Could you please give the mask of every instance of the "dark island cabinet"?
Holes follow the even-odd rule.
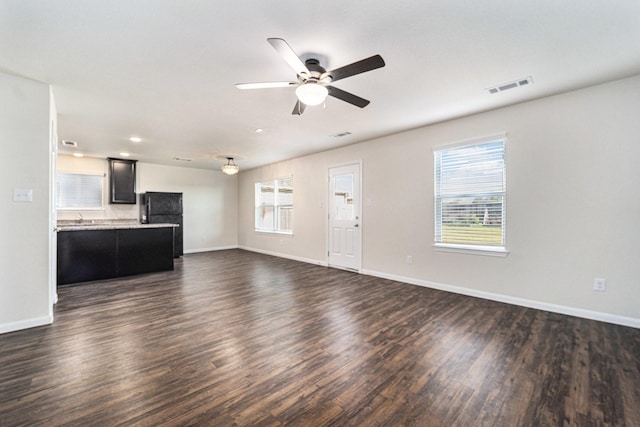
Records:
[[[173,235],[174,231],[173,227],[149,228],[59,231],[57,235],[57,284],[61,285],[121,277],[145,273],[173,270]]]
[[[57,233],[57,277],[58,285],[95,280],[114,278],[117,270],[116,261],[116,230],[94,230],[90,231],[66,231]]]
[[[174,228],[148,228],[146,229],[128,229],[118,230],[118,252],[117,256],[118,276],[125,276],[157,271],[164,271],[173,270],[173,250]]]
[[[136,160],[109,158],[109,190],[111,204],[136,204],[136,195],[135,191],[136,183]]]

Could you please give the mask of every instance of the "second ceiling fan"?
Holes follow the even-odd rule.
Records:
[[[296,73],[297,81],[270,82],[256,83],[240,83],[235,86],[240,89],[255,89],[297,86],[296,93],[298,98],[292,114],[299,115],[303,113],[307,105],[318,105],[324,102],[328,95],[362,108],[368,105],[370,101],[330,85],[332,82],[386,66],[380,55],[375,55],[342,67],[327,71],[322,67],[317,59],[310,58],[303,62],[295,53],[283,38],[268,38],[267,40],[278,52]]]

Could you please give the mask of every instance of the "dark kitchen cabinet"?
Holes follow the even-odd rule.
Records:
[[[118,230],[117,262],[118,272],[118,276],[125,276],[158,271],[168,271],[173,269],[173,246],[174,228],[170,227],[166,228],[132,229]]]
[[[57,284],[61,285],[120,277],[153,272],[173,270],[173,239],[174,227],[146,228],[120,229],[58,231],[57,236]]]
[[[57,239],[57,281],[59,285],[63,284],[106,279],[116,277],[117,271],[117,254],[116,250],[117,240],[117,230],[93,230],[91,231],[80,231],[58,232]]]
[[[109,184],[110,203],[115,204],[136,204],[136,195],[135,191],[136,183],[136,160],[109,158]]]

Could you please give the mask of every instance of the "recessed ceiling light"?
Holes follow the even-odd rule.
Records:
[[[128,157],[130,156],[130,153],[126,152],[120,152],[119,154],[121,155],[119,156]]]
[[[142,141],[143,140],[139,137],[137,137],[133,136],[128,139],[132,142],[138,143]]]
[[[72,154],[74,155],[72,156],[80,158],[84,156],[82,153],[79,153],[77,152]]]
[[[255,133],[263,133],[264,131],[265,130],[261,128],[257,128],[256,130],[255,128]]]

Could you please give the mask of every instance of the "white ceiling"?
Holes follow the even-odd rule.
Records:
[[[143,0],[121,1],[89,0],[0,0],[0,71],[52,84],[59,115],[59,139],[78,141],[79,151],[91,156],[116,156],[124,150],[140,161],[219,170],[224,162],[218,157],[235,156],[242,170],[519,102],[640,73],[640,1],[636,0],[475,0],[364,1],[326,0],[314,3],[288,0],[270,1]],[[291,115],[295,102],[294,88],[239,91],[233,84],[241,82],[296,80],[292,69],[265,40],[269,37],[283,37],[298,55],[316,54],[328,70],[380,53],[387,67],[335,82],[335,86],[372,101],[364,110],[329,96],[325,107],[308,107],[302,116]],[[532,75],[533,84],[491,96],[486,88]],[[134,134],[143,140],[134,144],[127,139]],[[338,139],[330,136],[347,131],[352,134]],[[175,157],[193,160],[176,162]]]

